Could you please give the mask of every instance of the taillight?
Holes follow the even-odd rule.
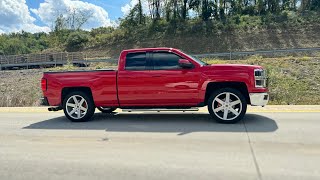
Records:
[[[42,77],[41,83],[41,87],[42,91],[46,91],[47,89],[47,79],[43,78]]]

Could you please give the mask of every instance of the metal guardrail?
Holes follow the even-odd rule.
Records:
[[[298,53],[305,52],[320,51],[320,47],[317,47],[313,48],[303,48],[285,49],[266,50],[248,51],[233,52],[215,53],[197,54],[193,55],[200,58],[215,57],[226,57],[239,56],[258,55],[263,55],[285,53]]]
[[[103,56],[99,56],[99,53],[98,55],[93,53],[93,55],[80,52],[76,52],[70,53],[62,52],[64,53],[56,53],[36,54],[32,54],[14,55],[6,56],[0,55],[0,69],[13,68],[26,67],[26,68],[38,66],[56,66],[68,64],[87,64],[91,62],[111,62],[116,61],[117,63],[117,60],[111,59],[109,57]]]
[[[62,53],[57,53],[35,54],[14,55],[6,56],[0,55],[0,70],[7,68],[20,67],[24,67],[28,68],[34,66],[48,66],[46,65],[53,66],[64,65],[69,63],[72,64],[84,64],[86,65],[90,63],[104,62],[115,63],[119,60],[115,59],[112,59],[104,55],[100,56],[99,52],[90,54],[87,54],[82,52],[78,52],[68,53],[64,52]],[[231,52],[216,53],[196,54],[192,55],[200,58],[221,57],[229,57],[230,61],[234,57],[254,55],[269,55],[294,53],[309,52],[313,52],[320,51],[320,47],[316,47],[314,48],[304,48],[286,49],[264,50],[251,51]]]

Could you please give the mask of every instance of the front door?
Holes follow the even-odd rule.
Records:
[[[154,103],[162,105],[179,105],[192,106],[197,105],[199,92],[198,88],[200,79],[200,74],[195,68],[185,69],[179,66],[179,59],[183,58],[171,52],[160,51],[156,52],[150,53],[150,58],[153,66],[152,70],[150,70],[153,77],[154,84],[152,85],[153,93],[153,99]]]
[[[188,69],[184,69],[180,67],[178,62],[181,57],[171,52],[151,52],[149,53],[143,52],[137,53],[130,53],[126,56],[125,69],[118,72],[118,95],[120,106],[146,106],[150,107],[171,106],[196,106],[199,102],[198,96],[199,94],[199,87],[200,73],[194,68]]]

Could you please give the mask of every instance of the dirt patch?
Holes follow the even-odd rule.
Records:
[[[35,106],[39,105],[39,98],[41,97],[40,80],[41,79],[43,70],[38,69],[36,70],[27,70],[5,71],[0,71],[0,106],[3,107],[29,106]]]

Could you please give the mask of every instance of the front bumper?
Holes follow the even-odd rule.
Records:
[[[251,93],[249,94],[250,98],[250,101],[252,106],[264,106],[268,103],[269,99],[269,97],[268,93]]]

